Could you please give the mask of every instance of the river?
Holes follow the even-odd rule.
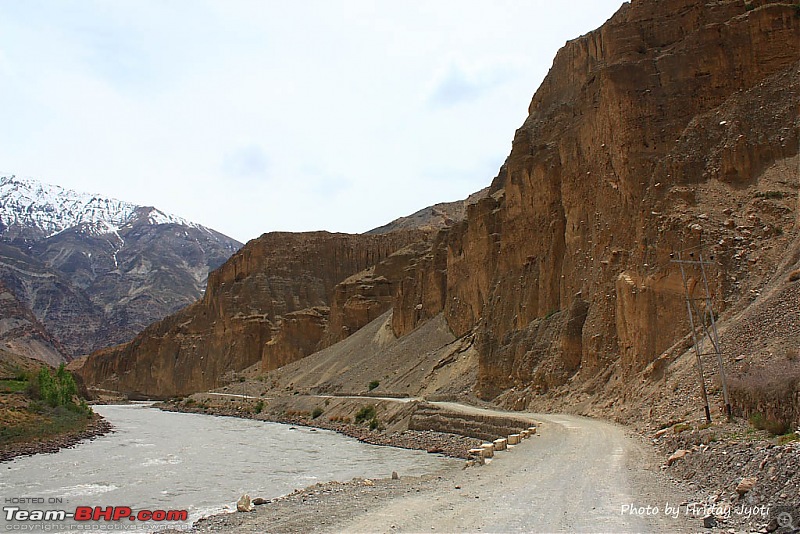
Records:
[[[114,432],[57,453],[18,458],[0,465],[0,497],[4,505],[30,509],[74,511],[77,506],[127,506],[135,510],[188,510],[190,522],[207,515],[235,509],[235,502],[243,494],[270,499],[319,482],[335,480],[346,481],[356,477],[389,477],[393,471],[409,476],[435,472],[457,465],[459,461],[415,451],[369,445],[333,432],[244,419],[162,411],[143,404],[95,406],[95,410],[114,425]],[[34,522],[6,521],[6,511],[0,518],[0,528],[3,532],[34,526]],[[20,498],[42,499],[44,504],[17,504]],[[39,523],[40,528],[47,529],[47,524]]]

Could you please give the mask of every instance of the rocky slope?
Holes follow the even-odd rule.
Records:
[[[316,263],[333,261],[327,254],[296,261],[280,287],[289,286],[282,299],[267,298],[258,277],[279,269],[282,251],[301,237],[284,234],[275,236],[273,251],[250,255],[255,265],[237,271],[238,255],[220,270],[242,290],[230,293],[216,289],[213,275],[205,299],[188,315],[174,316],[126,347],[94,355],[83,369],[90,383],[153,395],[173,394],[215,384],[220,375],[261,359],[265,372],[346,337],[390,307],[390,334],[401,339],[433,320],[442,321],[453,336],[469,342],[477,365],[474,391],[482,398],[513,408],[546,407],[623,417],[621,409],[640,417],[644,402],[668,403],[696,393],[692,386],[665,393],[659,378],[690,369],[687,336],[689,330],[680,271],[671,254],[703,253],[709,261],[709,283],[722,331],[732,331],[754,299],[778,289],[797,266],[798,206],[799,48],[786,45],[800,41],[798,6],[784,2],[641,0],[626,4],[599,29],[570,42],[559,52],[546,79],[531,101],[528,117],[516,133],[509,156],[487,192],[467,203],[464,220],[452,219],[430,239],[388,247],[331,283],[328,301],[310,299],[297,306],[282,305],[315,288]],[[255,323],[236,350],[221,345],[234,323],[246,320]],[[798,344],[792,324],[777,315],[771,329],[786,347]],[[698,272],[690,268],[688,286],[696,298],[702,289]],[[203,313],[224,325],[220,334],[200,322]],[[331,377],[329,386],[344,391],[355,388]],[[306,387],[325,388],[327,379],[316,377]],[[410,217],[424,226],[432,219]],[[650,389],[634,393],[643,382]],[[291,375],[279,381],[291,385]]]
[[[250,242],[220,268],[210,274],[206,294],[198,302],[149,327],[127,344],[99,351],[72,365],[88,382],[100,388],[119,391],[136,396],[161,397],[186,394],[215,387],[225,382],[224,374],[243,369],[257,362],[266,370],[277,368],[309,354],[342,337],[342,322],[335,323],[338,330],[334,335],[328,333],[328,319],[337,284],[352,275],[380,262],[402,247],[425,238],[425,233],[417,231],[403,231],[380,235],[353,235],[322,232],[302,233],[270,233]],[[392,305],[386,301],[380,310],[374,308],[375,317]]]
[[[0,176],[0,280],[26,306],[61,345],[61,352],[66,359],[130,339],[151,323],[193,302],[202,296],[209,271],[219,266],[241,245],[234,240],[201,226],[147,207],[72,191],[27,179]]]
[[[11,366],[27,359],[39,360],[56,367],[63,360],[64,348],[44,327],[36,318],[32,312],[20,302],[12,292],[0,282],[0,350],[0,361]],[[20,368],[27,368],[28,364],[20,364]]]
[[[488,193],[488,187],[460,201],[440,203],[422,209],[410,215],[399,218],[387,224],[369,231],[368,234],[384,233],[404,229],[414,229],[437,230],[449,227],[458,222],[462,221],[466,216],[467,206],[478,201]]]

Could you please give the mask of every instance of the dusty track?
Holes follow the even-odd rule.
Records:
[[[508,452],[499,452],[487,466],[447,472],[439,477],[378,481],[373,485],[354,484],[312,488],[259,508],[255,513],[218,516],[198,525],[200,532],[289,532],[294,531],[341,532],[679,532],[702,528],[700,519],[666,517],[663,505],[678,506],[683,500],[679,490],[659,476],[657,462],[651,450],[622,427],[601,421],[564,415],[515,414],[528,415],[541,422],[539,435],[525,441]],[[638,507],[659,506],[659,513],[648,517],[623,513],[623,506],[632,504]],[[449,409],[473,413],[508,413],[449,403],[440,403]]]

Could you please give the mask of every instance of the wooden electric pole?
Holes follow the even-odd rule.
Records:
[[[713,304],[705,266],[714,264],[704,259],[701,249],[696,260],[693,252],[689,254],[691,259],[682,259],[681,252],[677,252],[677,259],[671,260],[680,266],[681,273],[687,309],[694,349],[696,355],[698,372],[700,376],[701,388],[701,393],[707,421],[711,423],[711,416],[705,382],[702,357],[707,354],[714,354],[717,360],[723,392],[726,413],[729,421],[732,417],[732,412],[723,360],[720,347]],[[687,265],[699,270],[703,283],[704,296],[697,298],[692,296],[692,291],[689,287],[686,269]],[[702,353],[702,345],[706,336],[711,341],[713,353]],[[695,305],[696,300],[704,302],[702,315]],[[695,320],[695,316],[699,319],[701,331],[699,333]]]

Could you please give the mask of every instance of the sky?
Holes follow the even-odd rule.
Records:
[[[570,40],[601,26],[622,4],[621,0],[432,1],[284,0],[0,0],[0,171],[156,208],[204,225],[244,242],[271,230],[363,232],[436,203],[462,199],[489,184],[509,152],[514,132],[524,121],[530,99],[551,66],[556,51]]]

